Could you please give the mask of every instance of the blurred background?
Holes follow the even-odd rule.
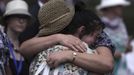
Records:
[[[126,25],[129,35],[130,35],[134,36],[134,0],[130,0],[132,4],[124,9],[123,15],[124,21]],[[88,7],[88,9],[91,9],[95,11],[95,6],[99,4],[100,2],[100,0],[84,0]]]
[[[128,34],[134,36],[134,0],[129,0],[131,1],[131,5],[125,8],[123,15],[124,21],[126,25],[128,32]],[[100,0],[83,0],[86,4],[87,5],[87,9],[91,9],[91,10],[95,11],[95,6],[99,4],[100,2]],[[32,5],[35,0],[24,0],[28,2],[29,6],[33,6]],[[10,0],[3,0],[7,2]],[[1,23],[1,19],[0,21]],[[2,0],[0,0],[0,1],[1,1]],[[1,18],[1,17],[0,16],[0,18]]]
[[[129,0],[132,2],[131,6],[126,7],[123,14],[124,20],[125,23],[128,31],[128,34],[134,36],[134,0]],[[95,6],[99,4],[100,2],[100,0],[83,0],[86,4],[88,8],[86,9],[90,9],[94,11],[95,11]],[[36,0],[26,0],[29,4],[30,5]]]

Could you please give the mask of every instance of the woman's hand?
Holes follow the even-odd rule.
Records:
[[[51,53],[47,58],[47,63],[49,66],[53,68],[58,66],[63,63],[69,62],[69,61],[73,60],[72,57],[72,51],[63,51],[59,52]]]
[[[65,46],[70,48],[75,51],[81,52],[85,52],[86,50],[86,48],[82,41],[78,38],[74,36],[70,35],[58,34],[57,39],[59,39],[59,43]]]

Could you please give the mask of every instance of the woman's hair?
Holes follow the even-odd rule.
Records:
[[[77,3],[76,5],[75,3],[75,14],[71,22],[66,28],[61,31],[61,33],[66,34],[74,34],[77,30],[79,27],[84,26],[85,26],[85,31],[84,29],[83,35],[89,34],[95,32],[95,31],[99,31],[103,29],[104,28],[104,24],[97,15],[93,12],[89,10],[87,10],[80,6],[84,4],[80,3]]]

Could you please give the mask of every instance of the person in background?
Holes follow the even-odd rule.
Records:
[[[96,7],[97,11],[99,11],[101,14],[101,20],[105,23],[106,27],[104,30],[108,35],[112,41],[115,45],[116,49],[114,56],[116,61],[114,71],[114,75],[116,75],[116,74],[120,60],[122,53],[124,53],[127,48],[128,39],[128,35],[125,24],[124,23],[122,17],[123,8],[126,6],[130,5],[130,2],[129,2],[125,0],[101,0],[101,3]]]
[[[8,2],[6,6],[6,10],[3,16],[3,22],[4,30],[8,37],[10,41],[9,45],[10,51],[10,56],[9,63],[12,71],[12,75],[28,75],[28,68],[25,61],[24,57],[20,54],[19,49],[20,45],[19,38],[20,33],[22,33],[26,27],[27,27],[29,22],[30,22],[31,16],[31,15],[28,11],[28,6],[26,2],[22,0],[12,0]]]

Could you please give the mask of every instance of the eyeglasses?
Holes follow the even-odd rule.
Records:
[[[26,18],[21,18],[19,17],[18,19],[19,23],[23,24],[21,23],[27,23],[28,22]]]
[[[14,20],[19,22],[21,24],[29,22],[28,21],[27,17],[18,15],[19,16],[14,16],[12,17]]]

